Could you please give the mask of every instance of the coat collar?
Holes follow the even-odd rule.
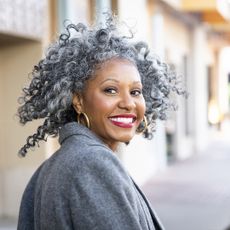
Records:
[[[91,130],[84,126],[76,122],[70,122],[61,127],[61,128],[59,132],[59,143],[62,144],[64,140],[71,136],[76,135],[81,135],[89,137],[89,138],[94,140],[99,143],[105,145],[103,141],[94,133]]]

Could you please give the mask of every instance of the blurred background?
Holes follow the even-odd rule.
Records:
[[[18,106],[17,99],[21,94],[22,87],[29,83],[33,66],[43,57],[46,49],[51,42],[55,40],[64,27],[63,20],[68,19],[75,23],[82,22],[90,25],[104,21],[102,12],[109,10],[117,14],[119,19],[126,22],[135,32],[135,39],[147,41],[153,52],[166,62],[175,68],[178,74],[183,76],[186,87],[190,94],[189,99],[175,98],[179,106],[179,110],[171,115],[169,120],[157,123],[157,130],[153,139],[148,141],[137,135],[127,148],[121,148],[120,155],[121,159],[136,182],[142,187],[159,214],[167,229],[185,229],[210,230],[224,229],[230,222],[230,155],[229,120],[230,114],[230,0],[225,0],[64,0],[0,0],[0,177],[0,229],[15,229],[20,201],[24,189],[29,179],[38,166],[58,148],[57,139],[50,139],[32,152],[22,159],[18,158],[17,153],[20,147],[24,144],[27,137],[35,132],[40,120],[21,128],[15,115]]]

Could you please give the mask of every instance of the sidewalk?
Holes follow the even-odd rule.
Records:
[[[158,174],[151,180],[145,184],[142,188],[154,208],[158,214],[162,222],[167,230],[225,230],[227,226],[230,226],[230,133],[219,133],[214,139],[205,152],[201,154],[182,162],[177,163],[171,166],[163,173]]]
[[[5,218],[4,219],[0,218],[0,230],[16,230],[16,220]]]

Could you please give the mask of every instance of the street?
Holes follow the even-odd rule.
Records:
[[[228,130],[225,132],[218,133],[214,135],[213,140],[205,151],[189,159],[182,162],[176,163],[168,168],[165,172],[158,174],[145,184],[142,188],[154,208],[158,214],[166,229],[167,230],[226,230],[230,225],[230,136]]]

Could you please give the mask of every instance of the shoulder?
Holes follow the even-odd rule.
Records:
[[[75,168],[79,166],[80,167],[94,164],[97,165],[97,164],[102,165],[111,164],[115,165],[119,167],[122,167],[120,160],[118,158],[114,152],[113,152],[105,145],[92,138],[86,137],[88,136],[77,135],[73,135],[64,142],[61,146],[57,153],[54,154],[54,158],[56,158],[60,160],[68,168]]]
[[[61,147],[45,164],[42,170],[42,174],[47,174],[60,177],[78,178],[85,177],[84,175],[92,174],[99,176],[98,174],[104,174],[110,175],[119,175],[123,174],[123,176],[128,177],[128,175],[121,162],[114,152],[113,152],[107,147],[101,143],[93,142],[89,139],[88,141],[86,138],[80,139],[74,136],[65,141],[65,142]]]
[[[88,185],[93,188],[96,183],[101,183],[110,187],[117,186],[117,189],[122,187],[128,189],[132,186],[132,182],[130,178],[128,173],[115,153],[105,146],[100,144],[88,144],[81,143],[73,148],[68,147],[68,151],[63,150],[63,159],[62,156],[59,160],[58,167],[61,167],[62,174],[61,177],[65,177],[73,185],[84,186]]]
[[[82,164],[83,165],[87,168],[87,167],[91,168],[93,167],[94,170],[107,171],[107,170],[112,171],[120,171],[120,173],[126,173],[124,168],[121,162],[114,152],[103,146],[95,145],[97,146],[89,146],[85,152],[79,158]]]
[[[115,165],[122,168],[120,161],[110,149],[90,130],[80,125],[75,122],[69,123],[64,126],[61,131],[59,140],[61,144],[61,147],[52,160],[61,161],[60,163],[66,167],[72,170],[77,171],[78,167],[82,168],[83,166],[87,167],[87,165],[97,165],[106,166],[106,164],[110,164]]]
[[[105,174],[107,179],[111,179],[110,176],[112,176],[114,181],[118,176],[128,177],[128,175],[126,171],[121,162],[114,152],[113,152],[105,146],[101,145],[97,145],[91,144],[93,145],[88,145],[81,149],[76,150],[74,151],[76,152],[69,154],[73,156],[66,158],[69,158],[66,163],[68,164],[65,166],[69,168],[71,172],[75,172],[77,174],[72,174],[72,176],[80,177],[78,176],[80,175],[85,175],[98,176],[96,177],[103,176],[104,178]]]
[[[52,187],[55,185],[59,187],[65,187],[65,191],[73,187],[82,185],[82,187],[89,186],[94,187],[98,183],[107,184],[108,187],[115,186],[121,187],[128,189],[132,184],[130,177],[119,159],[114,152],[111,151],[108,147],[96,140],[87,136],[81,135],[71,135],[62,144],[59,150],[48,160],[46,162],[42,168],[39,178],[40,178],[39,183],[42,184],[46,181],[52,182]],[[46,185],[50,185],[50,183],[45,183]]]

